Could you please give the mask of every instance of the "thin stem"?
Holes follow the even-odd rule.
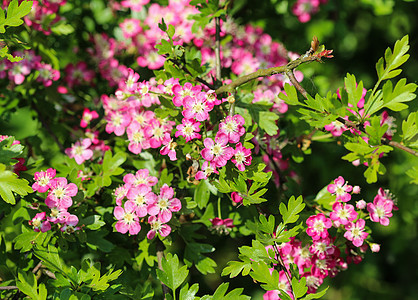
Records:
[[[0,286],[0,290],[11,290],[18,289],[18,287],[16,286]]]
[[[221,50],[220,39],[220,18],[216,16],[215,21],[216,30],[215,37],[215,59],[216,77],[216,81],[221,82],[222,82],[221,77],[221,61],[220,54]]]
[[[290,288],[292,295],[294,299],[297,299],[295,295],[293,290],[291,281],[291,277],[288,270],[287,269],[282,258],[278,249],[278,246],[276,242],[274,242],[273,247],[279,263],[281,267],[284,271],[286,277],[289,283]]]
[[[218,218],[221,219],[222,219],[221,210],[221,197],[218,197]]]

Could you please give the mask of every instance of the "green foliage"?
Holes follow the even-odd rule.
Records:
[[[4,164],[0,164],[0,195],[3,200],[7,203],[14,204],[17,202],[16,201],[14,193],[15,193],[21,196],[25,196],[29,193],[33,192],[32,188],[29,186],[29,182],[27,180],[18,178],[16,174],[8,170],[6,170],[6,166]]]
[[[5,33],[5,26],[18,26],[22,24],[23,24],[23,22],[22,18],[27,15],[30,11],[32,7],[33,1],[23,1],[19,4],[18,0],[12,0],[9,4],[9,5],[7,9],[7,14],[5,17],[5,12],[0,7],[0,33]]]

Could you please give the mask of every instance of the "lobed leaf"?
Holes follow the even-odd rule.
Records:
[[[279,210],[282,216],[284,224],[288,224],[296,222],[298,220],[299,216],[298,214],[304,209],[305,205],[303,202],[303,199],[300,195],[296,200],[294,196],[293,196],[289,199],[287,209],[285,204],[284,203],[280,203]]]
[[[166,257],[162,260],[162,266],[163,270],[157,269],[157,275],[160,280],[171,289],[174,291],[182,284],[188,275],[189,271],[187,270],[187,266],[180,267],[179,260],[177,256],[170,253],[168,253]]]

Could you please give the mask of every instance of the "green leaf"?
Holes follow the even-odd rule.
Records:
[[[291,105],[301,105],[301,104],[298,100],[296,88],[288,83],[285,83],[284,88],[285,92],[286,93],[282,92],[279,94],[279,98],[283,100],[286,104]]]
[[[228,289],[229,285],[229,283],[221,283],[223,284],[219,285],[217,289],[213,295],[210,299],[217,300],[217,299],[230,300],[249,300],[250,298],[249,296],[243,295],[242,296],[243,288],[238,288],[233,290],[227,294],[226,293]]]
[[[251,267],[252,265],[252,272],[250,272],[250,276],[255,280],[260,282],[263,289],[267,291],[272,290],[277,290],[279,286],[279,274],[277,270],[273,269],[272,273],[270,275],[270,269],[268,265],[264,262],[252,262]]]
[[[4,15],[4,11],[0,9],[2,12],[0,15],[0,33],[5,33],[5,26],[18,26],[22,24],[23,24],[23,22],[22,18],[25,16],[30,12],[32,7],[33,1],[22,1],[19,6],[18,0],[12,0],[9,5],[7,11],[7,15],[5,19]]]
[[[417,117],[418,116],[417,112],[413,112],[415,113],[412,113],[408,116],[407,120],[403,120],[402,125],[402,139],[406,141],[412,138],[418,134],[418,124],[416,123]]]
[[[188,275],[189,271],[187,270],[187,266],[180,267],[179,260],[177,256],[170,253],[168,253],[165,258],[162,259],[162,266],[163,270],[158,269],[156,270],[158,278],[174,292],[184,281]]]
[[[394,77],[400,74],[402,70],[395,70],[400,66],[408,60],[409,56],[410,55],[406,54],[409,49],[408,40],[409,38],[407,34],[400,40],[396,41],[393,52],[393,54],[391,48],[387,48],[384,58],[380,58],[376,66],[377,73],[380,81],[389,79]],[[384,62],[387,64],[384,67]]]
[[[18,250],[19,250],[19,248],[21,253],[26,252],[32,249],[36,244],[42,245],[48,234],[49,233],[40,233],[30,230],[32,231],[26,232],[25,232],[17,236],[14,240],[15,244],[14,248]]]
[[[24,179],[19,179],[17,175],[10,171],[6,170],[6,166],[4,164],[0,164],[0,195],[3,200],[7,203],[14,205],[16,202],[15,198],[14,193],[16,193],[22,196],[26,196],[28,193],[32,193],[33,189],[29,185],[28,181]]]
[[[14,137],[9,137],[0,142],[0,163],[8,165],[11,165],[17,161],[14,158],[20,157],[18,156],[22,153],[24,148],[22,144],[17,144],[13,145],[14,140],[15,141]]]
[[[275,220],[274,216],[272,215],[270,215],[268,221],[264,215],[260,215],[259,218],[260,222],[259,229],[264,232],[267,233],[271,234],[274,232]]]
[[[412,183],[417,184],[418,186],[418,167],[413,167],[405,173],[407,174],[407,175],[413,179],[409,182]]]
[[[42,260],[43,265],[53,272],[62,272],[66,275],[66,266],[63,264],[58,252],[57,248],[50,244],[49,244],[47,249],[40,247],[38,247],[34,248],[34,252],[35,256]]]
[[[329,287],[327,287],[321,291],[316,293],[308,294],[303,298],[302,299],[304,300],[319,299],[324,296]]]
[[[279,118],[279,116],[275,113],[268,111],[260,111],[259,114],[259,124],[258,122],[259,127],[265,131],[268,135],[272,136],[276,135],[279,128],[276,124],[276,122]]]
[[[357,85],[355,76],[348,73],[347,73],[346,77],[344,81],[348,96],[348,102],[352,105],[351,109],[358,111],[358,109],[357,104],[362,97],[363,89],[363,83],[361,80]]]
[[[18,280],[16,283],[16,285],[19,289],[22,292],[26,295],[33,299],[41,299],[38,297],[37,286],[37,280],[35,276],[32,272],[26,273],[19,272],[18,275]]]
[[[302,277],[299,282],[294,276],[291,281],[292,281],[292,288],[296,298],[299,298],[305,295],[308,289],[308,288],[306,285],[306,277]]]
[[[199,285],[197,283],[193,284],[189,289],[189,285],[187,282],[182,288],[180,291],[180,295],[179,299],[182,300],[194,300],[197,293],[199,289]]]
[[[394,111],[400,111],[409,107],[403,102],[408,102],[416,98],[416,96],[414,93],[417,87],[417,85],[413,83],[406,84],[406,79],[402,77],[398,82],[392,92],[392,84],[390,80],[386,82],[382,89],[383,93],[383,102],[382,107],[386,107]],[[372,110],[370,113],[374,113]]]
[[[205,275],[209,273],[215,273],[215,267],[217,266],[216,262],[212,259],[201,254],[204,253],[211,253],[216,249],[212,245],[208,244],[198,243],[193,242],[191,243],[187,243],[184,255],[184,260],[188,267],[191,267],[194,263],[199,272]]]
[[[229,275],[230,278],[236,277],[241,271],[243,276],[244,276],[248,275],[251,270],[251,260],[248,258],[244,258],[242,262],[240,261],[229,261],[226,266],[223,270],[221,276],[224,276]]]
[[[284,203],[280,203],[279,209],[283,219],[283,223],[286,224],[294,223],[298,220],[299,216],[298,214],[304,209],[305,205],[303,202],[303,199],[300,195],[296,200],[294,196],[293,196],[289,199],[287,209],[285,204]]]
[[[200,209],[204,208],[207,204],[209,201],[210,196],[210,192],[209,187],[206,180],[201,180],[197,186],[194,193],[194,200],[197,204]]]

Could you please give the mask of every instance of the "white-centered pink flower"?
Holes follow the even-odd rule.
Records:
[[[46,212],[42,212],[37,214],[36,213],[35,217],[30,220],[29,223],[33,228],[35,232],[45,232],[50,230],[51,229],[51,225],[48,220],[45,220],[46,216]]]
[[[124,234],[129,231],[129,234],[134,235],[138,234],[142,228],[139,223],[139,219],[135,212],[137,206],[133,202],[127,201],[124,205],[124,209],[120,206],[115,207],[114,211],[114,215],[118,221],[115,226],[115,229],[119,232]]]
[[[366,232],[364,232],[365,226],[365,221],[364,219],[360,219],[355,223],[350,222],[346,225],[345,226],[346,231],[347,230],[344,235],[344,237],[352,242],[354,246],[358,247],[362,246],[364,241],[367,237],[369,234]]]
[[[158,219],[163,223],[167,223],[172,217],[172,212],[178,212],[181,208],[181,204],[180,200],[174,197],[174,190],[165,183],[160,189],[160,193],[156,201],[148,206],[148,214],[153,215],[158,215]]]
[[[307,220],[306,223],[308,227],[306,231],[309,236],[311,236],[314,241],[317,240],[327,238],[329,235],[327,229],[331,228],[332,224],[332,223],[331,219],[325,217],[324,213],[320,213],[314,216],[310,216]]]
[[[337,228],[340,224],[344,225],[348,224],[348,223],[353,221],[357,218],[358,214],[354,209],[354,206],[347,204],[339,202],[335,202],[332,208],[333,210],[330,214],[330,219],[334,221],[334,225],[336,222]]]
[[[343,202],[347,202],[351,199],[351,195],[350,192],[351,192],[353,188],[352,186],[347,184],[342,176],[340,176],[336,179],[335,179],[333,184],[328,185],[327,190],[329,192],[336,195],[336,201],[340,200]]]
[[[177,132],[175,133],[175,137],[183,136],[185,138],[186,142],[188,142],[193,139],[201,139],[201,135],[197,132],[200,132],[200,127],[201,123],[196,121],[193,119],[189,119],[183,118],[182,120],[182,124],[180,124],[176,126]]]
[[[127,198],[135,204],[136,208],[135,210],[138,217],[145,217],[147,214],[147,209],[149,205],[155,202],[157,197],[152,191],[151,187],[148,186],[144,184],[139,184],[141,185],[130,188],[127,194]]]
[[[149,232],[147,234],[147,238],[149,239],[153,239],[157,232],[160,236],[164,237],[168,236],[171,232],[171,227],[163,222],[160,221],[158,217],[154,216],[150,216],[148,219],[148,223],[150,224],[151,228]]]
[[[67,208],[71,206],[73,202],[71,197],[75,196],[77,194],[78,190],[77,186],[73,183],[67,183],[67,179],[63,177],[57,177],[59,178],[52,179],[49,184],[51,190],[50,190],[48,195],[45,201],[46,205],[51,208],[53,207],[62,208]]]
[[[252,158],[251,154],[251,150],[249,149],[244,148],[241,143],[238,143],[234,152],[234,157],[230,160],[237,166],[238,170],[243,171],[245,170],[245,166],[249,166],[251,164]]]
[[[93,151],[89,148],[91,145],[91,140],[87,138],[76,142],[77,143],[73,144],[71,148],[66,148],[65,152],[70,158],[74,158],[77,164],[81,164],[85,161],[91,159],[93,155]]]
[[[32,186],[33,190],[38,192],[43,193],[49,190],[49,183],[56,175],[56,171],[57,170],[50,168],[45,171],[35,172],[34,176],[35,182]]]
[[[236,114],[238,115],[231,116],[227,116],[224,121],[219,124],[219,132],[225,133],[227,135],[229,143],[238,143],[240,139],[241,136],[245,134],[245,128],[242,126],[246,123],[245,122],[244,118],[240,115]]]
[[[206,138],[204,141],[205,148],[201,152],[202,157],[206,160],[214,163],[216,167],[221,167],[225,166],[228,160],[234,155],[234,151],[232,147],[227,146],[228,142],[228,137],[222,133],[218,133],[216,136],[214,141],[210,138]]]

